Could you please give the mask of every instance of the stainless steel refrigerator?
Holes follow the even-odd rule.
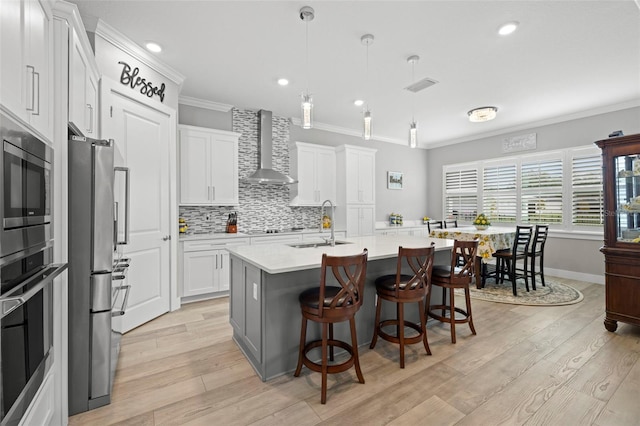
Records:
[[[112,281],[115,226],[114,221],[114,148],[112,140],[96,140],[72,135],[68,142],[68,202],[69,286],[68,290],[69,370],[68,388],[69,392],[69,416],[111,403],[112,372],[115,362],[112,352]]]

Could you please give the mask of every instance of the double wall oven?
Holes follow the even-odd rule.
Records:
[[[53,331],[53,280],[67,267],[53,262],[53,243],[51,231],[52,162],[53,154],[51,148],[4,114],[0,114],[0,134],[2,141],[0,181],[0,359],[0,425],[13,425],[19,422],[43,381],[52,363]]]

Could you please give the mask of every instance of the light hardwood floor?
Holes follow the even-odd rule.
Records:
[[[396,425],[484,425],[513,424],[538,425],[640,425],[640,328],[620,323],[616,334],[604,329],[604,285],[557,279],[582,290],[585,299],[578,304],[555,307],[518,306],[473,300],[474,322],[478,335],[473,337],[466,325],[458,326],[457,344],[451,344],[448,326],[429,322],[429,341],[433,355],[428,357],[420,343],[407,348],[406,369],[399,369],[397,346],[379,339],[375,349],[361,348],[361,363],[366,384],[358,384],[354,370],[330,376],[326,405],[320,405],[320,375],[305,368],[298,379],[289,374],[264,383],[258,378],[232,339],[232,329],[228,322],[228,299],[224,298],[185,305],[180,310],[165,315],[128,333],[124,337],[110,405],[71,417],[70,425],[176,425],[313,425],[317,424]]]

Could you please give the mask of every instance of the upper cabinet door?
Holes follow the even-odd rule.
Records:
[[[239,134],[225,131],[180,125],[180,205],[235,205],[239,204],[238,187],[238,142]]]
[[[96,66],[91,52],[87,52],[80,40],[77,30],[73,28],[72,32],[69,60],[69,121],[75,129],[83,135],[89,137],[97,137],[97,115],[98,85],[99,77]]]
[[[35,0],[24,0],[20,1],[0,1],[0,37],[1,48],[0,59],[2,75],[1,93],[0,101],[6,109],[50,142],[53,140],[53,116],[52,112],[53,98],[52,94],[53,64],[52,54],[53,46],[51,11],[48,2]]]
[[[318,196],[317,202],[321,203],[325,200],[329,199],[335,204],[337,203],[336,196],[336,158],[334,149],[323,149],[317,151],[316,158],[316,185]]]
[[[361,203],[372,204],[375,202],[375,154],[371,152],[360,152],[358,159],[358,188],[360,192],[359,199]]]
[[[335,148],[320,145],[297,142],[290,152],[291,164],[291,175],[298,180],[298,184],[293,184],[290,189],[291,205],[300,206],[320,206],[324,200],[328,199],[336,204],[336,182],[335,178],[336,166]]]

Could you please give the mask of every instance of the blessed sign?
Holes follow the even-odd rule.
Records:
[[[528,150],[532,150],[536,149],[536,133],[529,134],[521,135],[505,138],[502,141],[502,152],[511,152]]]
[[[165,93],[165,85],[163,82],[159,87],[142,77],[138,76],[140,71],[138,67],[132,69],[127,63],[120,61],[117,63],[123,65],[123,69],[120,78],[121,83],[129,86],[133,89],[139,88],[140,93],[150,98],[156,95],[159,97],[161,102],[163,102]]]

